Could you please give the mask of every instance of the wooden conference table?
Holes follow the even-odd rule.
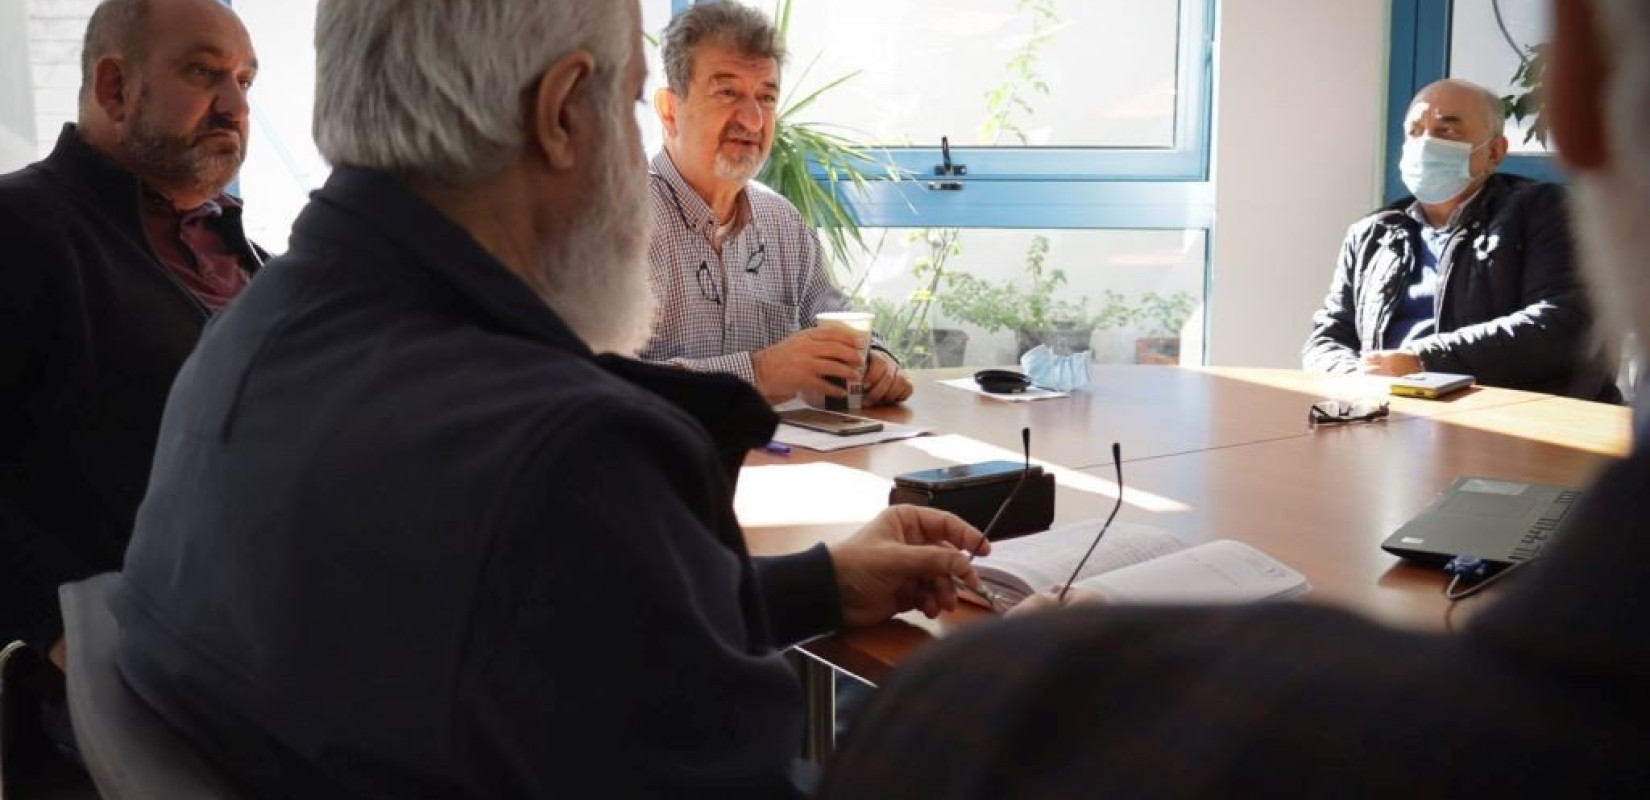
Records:
[[[1110,444],[1122,444],[1124,504],[1118,518],[1167,528],[1189,544],[1225,537],[1250,543],[1306,574],[1314,587],[1306,601],[1342,606],[1393,625],[1438,630],[1459,621],[1471,608],[1450,612],[1441,571],[1409,565],[1379,549],[1378,543],[1462,474],[1582,486],[1629,447],[1629,409],[1527,392],[1479,386],[1441,401],[1390,397],[1392,414],[1383,421],[1308,429],[1308,406],[1321,399],[1373,395],[1384,390],[1366,379],[1326,378],[1289,369],[1094,366],[1090,387],[1067,398],[1012,404],[936,383],[971,374],[970,370],[915,372],[916,392],[902,407],[867,411],[866,416],[934,429],[929,436],[824,454],[797,448],[787,457],[754,452],[745,463],[736,503],[749,547],[756,554],[788,553],[848,536],[885,505],[892,475],[912,470],[998,458],[1020,460],[1020,428],[1032,429],[1032,459],[1057,475],[1056,524],[1105,516],[1117,495]],[[949,628],[984,619],[987,613],[967,606],[934,622],[904,618],[810,642],[801,650],[812,715],[809,751],[822,757],[830,748],[830,667],[877,684],[899,662]]]

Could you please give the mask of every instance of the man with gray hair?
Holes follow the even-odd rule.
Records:
[[[657,92],[653,103],[664,128],[664,148],[651,161],[650,178],[655,230],[649,252],[652,286],[660,304],[653,337],[641,357],[690,369],[734,374],[754,385],[773,403],[803,396],[834,398],[846,395],[839,382],[864,380],[866,404],[903,402],[913,389],[896,361],[876,340],[863,367],[854,335],[840,328],[814,327],[818,314],[848,310],[847,300],[827,277],[820,240],[789,201],[754,179],[768,157],[774,138],[784,44],[764,13],[733,1],[696,3],[673,19],[663,34],[662,49],[668,85]]]
[[[147,480],[167,389],[209,320],[242,289],[264,256],[243,234],[240,201],[225,193],[245,157],[249,123],[248,95],[258,64],[248,34],[234,13],[216,0],[107,0],[96,7],[85,30],[77,122],[66,124],[47,158],[0,179],[0,237],[7,251],[0,263],[0,646],[20,638],[61,670],[65,660],[57,586],[119,567]]]
[[[1302,351],[1305,368],[1333,374],[1400,376],[1422,371],[1470,374],[1485,384],[1610,401],[1621,399],[1591,335],[1592,314],[1576,273],[1563,187],[1495,173],[1509,151],[1500,99],[1484,88],[1460,79],[1443,79],[1424,88],[1413,100],[1404,121],[1406,137],[1399,169],[1412,194],[1354,223],[1348,231],[1324,306],[1313,316],[1313,329]]]
[[[1562,539],[1510,580],[1495,604],[1478,610],[1460,632],[1446,634],[1399,630],[1313,604],[1276,603],[1224,608],[1070,608],[971,629],[940,643],[883,688],[827,777],[823,797],[862,800],[920,797],[1635,797],[1650,786],[1650,721],[1642,691],[1650,671],[1650,456],[1650,441],[1640,429],[1629,458],[1606,471],[1566,518]],[[1650,2],[1639,0],[1558,0],[1548,74],[1549,120],[1560,154],[1575,173],[1575,219],[1591,290],[1612,333],[1650,333]]]
[[[903,506],[883,514],[852,537],[787,557],[751,559],[732,509],[732,483],[747,451],[769,441],[777,420],[746,382],[625,359],[649,336],[646,188],[633,105],[647,77],[635,0],[324,0],[318,5],[315,138],[335,170],[296,222],[291,247],[209,331],[172,388],[158,454],[114,606],[121,628],[119,668],[132,688],[252,795],[274,797],[550,797],[587,785],[603,796],[788,796],[802,729],[801,689],[780,648],[844,625],[870,624],[912,608],[934,615],[956,604],[956,580],[978,585],[966,554],[981,535],[951,515]]]

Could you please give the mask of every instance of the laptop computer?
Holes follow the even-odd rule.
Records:
[[[1560,524],[1581,494],[1577,488],[1476,477],[1463,477],[1456,480],[1416,516],[1383,541],[1382,549],[1404,558],[1440,565],[1459,555],[1474,556],[1503,567],[1537,557],[1551,541]]]

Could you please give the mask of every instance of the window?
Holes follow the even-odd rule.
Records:
[[[858,304],[878,311],[884,337],[912,344],[899,354],[917,365],[959,364],[956,350],[940,348],[931,331],[956,327],[968,335],[960,364],[1012,364],[1021,352],[1011,325],[1035,283],[1026,265],[1040,257],[1046,282],[1056,269],[1063,280],[1045,298],[1066,320],[1090,324],[1093,336],[1060,337],[1062,346],[1090,346],[1096,361],[1172,361],[1177,350],[1191,363],[1200,363],[1212,198],[1208,169],[1213,2],[1193,0],[793,0],[788,35],[790,61],[784,77],[786,98],[800,98],[833,83],[796,119],[828,126],[865,144],[904,178],[874,181],[865,193],[849,192],[871,250],[837,266],[839,284],[856,293]],[[941,136],[949,139],[951,164],[966,174],[938,175]],[[1153,352],[1135,347],[1136,340],[1175,339]],[[767,12],[772,3],[746,0]]]

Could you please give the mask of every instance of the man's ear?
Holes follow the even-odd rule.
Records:
[[[1554,4],[1554,37],[1546,78],[1548,123],[1562,160],[1574,169],[1593,170],[1607,166],[1610,157],[1605,118],[1604,94],[1609,71],[1601,57],[1603,43],[1598,41],[1595,11],[1591,0],[1561,0]]]
[[[571,53],[552,63],[541,76],[533,91],[529,130],[531,137],[529,146],[538,148],[552,169],[563,171],[571,169],[576,164],[579,144],[574,138],[585,128],[592,132],[597,127],[594,117],[598,111],[591,102],[580,103],[580,94],[588,94],[595,69],[594,57],[588,52],[583,50]]]
[[[663,86],[656,90],[653,97],[653,106],[662,124],[667,137],[674,139],[677,134],[677,121],[676,114],[680,98],[669,86]]]
[[[119,123],[125,121],[130,112],[131,102],[135,100],[136,87],[130,79],[127,61],[115,56],[105,56],[97,61],[93,66],[92,100],[107,116],[112,122]]]
[[[1505,135],[1497,135],[1490,143],[1489,149],[1490,165],[1492,170],[1498,167],[1509,153],[1510,145],[1509,141]]]

